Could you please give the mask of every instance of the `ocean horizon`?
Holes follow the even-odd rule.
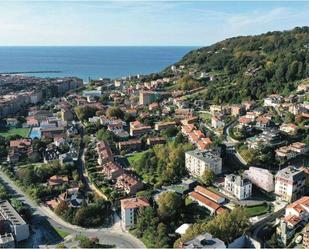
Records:
[[[194,49],[199,48],[194,46],[0,46],[0,73],[17,72],[32,72],[22,74],[43,77],[57,77],[72,76],[81,77],[86,83],[89,79],[108,78],[118,78],[131,75],[146,74],[158,72],[180,60],[185,54]]]

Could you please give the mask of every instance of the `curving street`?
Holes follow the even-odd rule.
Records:
[[[53,227],[58,228],[69,233],[71,238],[73,238],[77,235],[84,235],[90,237],[96,237],[100,239],[100,243],[105,243],[110,245],[114,245],[118,248],[145,248],[144,244],[139,240],[129,233],[122,230],[119,217],[116,216],[116,221],[112,227],[108,228],[88,229],[73,225],[63,220],[46,207],[37,204],[24,194],[22,190],[4,173],[0,170],[0,177],[3,183],[7,185],[7,187],[11,189],[12,193],[16,195],[22,201],[26,204],[30,206],[33,211],[33,225],[35,226],[36,222],[42,219],[48,220],[48,221]],[[53,244],[60,242],[55,240]],[[37,247],[40,245],[34,245]]]

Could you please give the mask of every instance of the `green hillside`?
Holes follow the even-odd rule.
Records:
[[[185,69],[184,76],[188,71],[205,72],[215,77],[213,81],[199,80],[199,84],[207,86],[207,91],[203,91],[203,97],[216,103],[236,103],[243,100],[260,99],[272,93],[279,93],[285,95],[289,94],[294,89],[298,81],[309,77],[309,27],[297,28],[290,31],[278,32],[269,32],[264,34],[253,36],[237,37],[224,40],[213,45],[192,51],[186,55],[176,65],[185,65]],[[171,69],[166,69],[164,73],[169,74]]]

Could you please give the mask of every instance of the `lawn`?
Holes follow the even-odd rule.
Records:
[[[63,230],[58,228],[54,228],[60,237],[61,236],[63,238],[64,238],[70,234],[70,233],[67,232]]]
[[[144,154],[148,151],[145,151],[141,152],[137,152],[133,154],[132,154],[129,156],[127,158],[128,161],[131,166],[143,156],[143,154]]]
[[[212,115],[208,113],[199,113],[199,117],[205,121],[203,122],[207,122],[205,123],[209,124],[211,123],[211,119]]]
[[[25,138],[28,137],[29,131],[31,129],[27,128],[12,128],[6,131],[0,131],[0,136],[6,137],[7,138],[11,136],[18,135]]]
[[[246,207],[245,209],[248,213],[250,217],[256,216],[264,214],[268,212],[268,205],[266,204],[261,204],[263,205],[259,205],[250,207]]]

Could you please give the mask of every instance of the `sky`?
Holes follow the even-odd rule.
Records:
[[[50,1],[0,0],[0,46],[30,46],[34,45],[47,46],[51,45],[58,46],[147,46],[205,46],[229,37],[244,35],[252,35],[277,30],[287,30],[297,26],[309,26],[309,1],[244,1],[175,1],[171,0],[167,1],[162,0],[152,1],[146,0],[98,1],[64,1],[56,0]]]

